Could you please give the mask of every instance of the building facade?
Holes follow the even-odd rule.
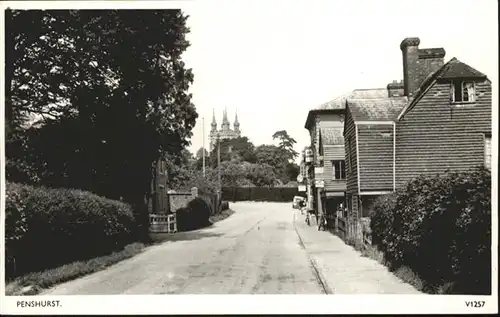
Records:
[[[403,187],[409,181],[419,175],[432,175],[469,170],[479,167],[491,168],[491,131],[492,116],[491,83],[485,75],[454,58],[444,64],[444,48],[418,49],[420,40],[416,38],[407,38],[401,44],[403,59],[404,81],[389,83],[385,98],[368,99],[364,98],[346,98],[346,117],[344,129],[346,166],[347,170],[346,201],[349,215],[354,221],[369,215],[373,200],[381,195],[391,193]],[[354,234],[359,235],[356,229]]]
[[[227,110],[224,109],[222,122],[221,127],[218,131],[217,127],[217,123],[215,117],[215,112],[213,115],[213,119],[211,124],[211,128],[209,136],[210,141],[209,154],[215,147],[219,138],[219,140],[232,139],[237,138],[241,136],[240,124],[239,123],[237,113],[235,115],[235,120],[233,124],[233,129],[231,129],[230,123],[227,116]]]
[[[312,152],[312,162],[307,170],[307,178],[309,182],[308,190],[312,199],[311,207],[317,212],[332,215],[337,209],[339,204],[343,203],[344,199],[346,173],[345,166],[343,128],[343,124],[345,108],[341,98],[340,98],[324,104],[310,111],[306,120],[305,127],[309,132],[311,142],[309,148]]]

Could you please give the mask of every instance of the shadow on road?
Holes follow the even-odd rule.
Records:
[[[149,233],[152,240],[159,243],[169,241],[184,241],[199,240],[205,238],[219,237],[223,235],[222,233],[216,233],[198,230],[194,231],[189,231],[173,233]]]

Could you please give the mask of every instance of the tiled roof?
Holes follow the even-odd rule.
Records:
[[[323,145],[331,145],[344,144],[344,140],[342,130],[337,128],[321,128],[320,131]]]
[[[373,99],[388,98],[388,90],[385,88],[376,88],[374,89],[357,89],[350,92],[342,95],[328,102],[322,104],[313,110],[328,110],[345,109],[345,103],[346,99],[354,98],[357,99]]]
[[[440,78],[448,79],[457,78],[485,78],[486,75],[464,63],[455,58],[454,58],[443,66],[443,71],[439,77]]]
[[[415,93],[413,98],[409,104],[404,108],[401,111],[398,117],[400,118],[410,111],[414,104],[424,95],[428,88],[432,86],[438,79],[468,78],[487,78],[487,76],[464,63],[460,61],[454,57],[440,68],[436,71],[432,73],[427,77],[419,88]]]
[[[406,104],[408,100],[404,97],[400,97],[396,98],[367,99],[349,99],[347,102],[352,116],[355,121],[393,121]]]
[[[320,105],[314,110],[330,110],[341,109],[345,109],[345,98],[343,97],[339,97],[335,99]]]

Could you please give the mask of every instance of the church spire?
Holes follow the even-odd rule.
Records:
[[[223,112],[223,119],[222,126],[221,124],[222,129],[226,131],[230,129],[230,125],[227,115],[227,108],[225,108]]]
[[[223,123],[229,123],[227,115],[227,108],[225,108],[223,114]]]
[[[239,132],[239,128],[240,124],[239,124],[237,111],[235,111],[235,120],[233,126],[234,124],[234,128],[235,132]]]
[[[211,129],[212,131],[216,131],[217,125],[215,115],[215,111],[213,108],[213,116],[211,125]]]

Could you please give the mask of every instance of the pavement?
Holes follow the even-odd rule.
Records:
[[[228,218],[216,223],[211,227],[195,231],[175,234],[171,240],[148,248],[133,258],[123,261],[104,270],[54,287],[45,291],[40,295],[94,295],[117,294],[389,294],[419,294],[417,290],[397,278],[378,262],[363,257],[339,238],[328,232],[318,231],[316,225],[306,226],[303,214],[291,208],[291,203],[272,203],[240,202],[229,205],[236,212]]]
[[[297,211],[294,214],[295,219],[294,223],[299,236],[312,263],[318,272],[320,277],[329,293],[338,294],[422,294],[411,285],[404,282],[391,273],[385,266],[376,261],[363,256],[352,247],[344,243],[342,239],[335,235],[327,231],[318,231],[316,223],[313,216],[310,227],[305,222],[305,217]]]

